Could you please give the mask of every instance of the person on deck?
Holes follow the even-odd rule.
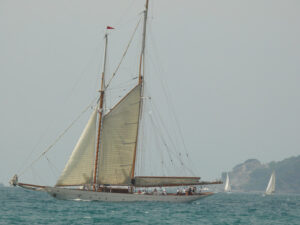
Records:
[[[188,190],[188,195],[192,195],[192,187],[189,187]]]
[[[193,187],[192,188],[193,193],[196,193],[196,189],[197,190],[195,186]]]

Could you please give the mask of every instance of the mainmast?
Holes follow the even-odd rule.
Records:
[[[96,149],[95,163],[94,172],[93,186],[93,190],[96,191],[97,174],[98,168],[98,159],[100,144],[100,139],[102,122],[103,112],[104,95],[105,79],[106,64],[107,58],[107,53],[108,37],[108,33],[106,33],[105,36],[105,44],[104,55],[103,68],[101,82],[100,97],[99,106],[98,111],[99,109],[99,116],[98,133]]]
[[[149,0],[146,0],[145,10],[144,13],[144,17],[143,32],[142,47],[140,57],[139,74],[139,83],[140,85],[143,81],[144,72],[145,56],[144,52],[145,53],[146,35],[147,22],[148,10],[148,6]],[[142,70],[143,68],[143,72]]]
[[[142,105],[142,98],[144,90],[143,86],[145,69],[145,54],[146,34],[147,22],[148,10],[149,0],[146,0],[145,8],[144,13],[143,33],[142,42],[142,47],[140,56],[139,69],[139,85],[141,85],[141,92],[140,96],[141,96],[140,100],[139,119],[139,123],[141,120],[143,103]],[[134,186],[135,181],[134,178],[136,159],[136,153],[138,142],[139,127],[140,123],[138,126],[138,128],[136,138],[134,153],[133,164],[131,176],[131,181]]]

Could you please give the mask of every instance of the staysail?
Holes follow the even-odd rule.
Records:
[[[92,114],[78,141],[61,175],[56,184],[56,186],[74,186],[86,184],[92,184],[93,169],[94,163],[95,143],[96,135],[96,131],[97,109]]]
[[[268,185],[266,189],[266,192],[265,193],[269,195],[270,194],[274,193],[275,191],[275,172],[273,172],[270,178]]]
[[[133,164],[134,153],[137,137],[138,124],[139,120],[140,101],[141,85],[139,84],[128,93],[113,109],[104,116],[102,127],[102,134],[100,138],[100,152],[97,183],[99,184],[122,185],[131,185],[131,175]]]
[[[231,187],[228,173],[227,173],[225,185],[224,190],[226,192],[231,192]]]

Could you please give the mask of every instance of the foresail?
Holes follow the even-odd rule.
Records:
[[[94,160],[95,146],[96,132],[97,110],[95,110],[91,116],[74,149],[70,157],[68,162],[56,184],[56,186],[73,186],[77,185],[90,184],[92,183]]]
[[[123,185],[131,185],[131,175],[133,164],[134,153],[137,137],[138,124],[139,120],[140,101],[141,85],[138,85],[130,91],[109,113],[105,115],[103,119],[102,130],[100,141],[100,152],[97,184]]]
[[[166,177],[146,176],[137,176],[139,177],[135,177],[135,186],[140,187],[146,187],[165,186],[176,186],[183,185],[181,186],[191,185],[195,185],[199,184],[200,177]]]

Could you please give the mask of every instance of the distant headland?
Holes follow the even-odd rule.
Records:
[[[251,192],[264,191],[268,183],[272,171],[275,171],[276,175],[276,192],[283,193],[300,193],[300,155],[296,157],[292,157],[276,162],[271,162],[266,164],[262,164],[259,160],[255,159],[250,159],[234,167],[232,171],[228,172],[230,179],[232,191]],[[226,177],[226,172],[222,172],[222,180],[225,181]]]

